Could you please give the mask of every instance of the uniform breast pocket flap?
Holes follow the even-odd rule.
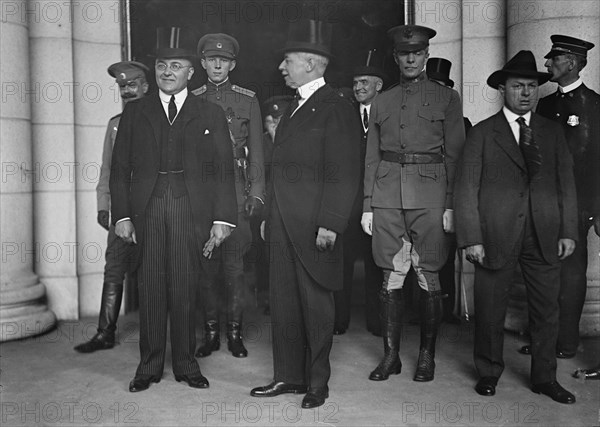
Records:
[[[418,113],[419,117],[431,122],[439,121],[443,121],[445,118],[445,113],[441,111],[437,111],[429,109],[420,109]]]

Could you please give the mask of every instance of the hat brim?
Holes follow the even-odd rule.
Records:
[[[489,76],[487,80],[487,84],[494,89],[498,89],[499,85],[504,84],[509,76],[514,76],[531,78],[535,78],[538,80],[538,84],[541,85],[549,81],[552,75],[553,74],[547,73],[530,71],[508,70],[498,70],[493,73]]]
[[[395,47],[396,52],[416,52],[424,49],[428,47],[430,43],[426,42],[421,42],[423,43],[398,43],[394,44],[394,49]]]
[[[326,46],[321,45],[317,45],[309,43],[303,43],[290,43],[280,50],[280,53],[283,54],[291,52],[302,52],[318,54],[329,58],[333,58],[335,57]]]
[[[427,74],[427,75],[430,80],[435,80],[439,81],[443,83],[451,88],[453,88],[455,83],[452,79],[450,79],[444,75],[433,72],[432,74],[431,72]]]
[[[204,57],[217,57],[224,58],[232,60],[235,60],[236,58],[233,54],[220,50],[207,50],[203,52],[200,52],[198,56],[201,58]]]
[[[154,55],[149,55],[155,58],[174,59],[172,58],[196,59],[196,53],[187,49],[175,48],[160,48],[162,49],[157,49]]]

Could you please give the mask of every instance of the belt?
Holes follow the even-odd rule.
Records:
[[[158,171],[158,173],[163,175],[170,174],[180,174],[184,172],[184,170],[178,170],[174,171]]]
[[[404,164],[418,164],[439,163],[443,163],[444,156],[440,154],[416,153],[398,153],[394,152],[384,151],[382,155],[383,160],[393,162]]]

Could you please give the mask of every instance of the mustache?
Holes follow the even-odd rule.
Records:
[[[126,95],[122,95],[123,100],[124,99],[129,99],[134,98],[137,96],[133,94],[124,94]]]

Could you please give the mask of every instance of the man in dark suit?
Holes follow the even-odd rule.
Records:
[[[562,262],[559,299],[559,331],[555,355],[560,358],[570,358],[575,357],[579,343],[579,324],[586,296],[588,259],[587,237],[590,227],[594,224],[597,231],[600,225],[600,95],[585,86],[579,74],[587,63],[587,51],[595,47],[592,43],[566,35],[552,35],[553,46],[546,57],[545,65],[552,76],[549,81],[557,82],[559,86],[556,92],[541,99],[536,110],[539,114],[561,125],[565,133],[570,151],[573,157],[575,182],[578,204],[578,243],[573,254]],[[528,345],[521,348],[521,353],[530,354],[532,348]]]
[[[498,90],[505,100],[501,111],[472,128],[467,138],[455,189],[458,247],[465,248],[466,258],[475,265],[475,364],[480,378],[475,388],[480,395],[492,396],[504,368],[503,353],[504,324],[509,292],[517,262],[521,267],[527,290],[530,328],[532,338],[531,391],[544,394],[561,403],[574,403],[576,398],[556,382],[556,363],[555,348],[558,330],[558,301],[560,262],[574,252],[577,236],[576,199],[571,157],[560,126],[532,112],[537,99],[538,87],[549,79],[550,74],[538,72],[533,55],[530,51],[521,51],[500,70],[493,73],[487,80],[488,85]]]
[[[152,382],[159,382],[162,376],[165,358],[167,317],[170,321],[173,372],[177,381],[184,381],[192,388],[208,388],[209,382],[202,374],[194,356],[195,334],[194,303],[201,258],[205,269],[209,262],[202,257],[210,258],[214,249],[227,237],[237,217],[235,191],[231,168],[232,153],[228,127],[223,112],[219,107],[188,94],[187,83],[194,73],[191,35],[178,27],[158,30],[158,45],[155,68],[158,93],[128,104],[123,113],[115,145],[110,180],[113,222],[116,226],[116,234],[127,242],[140,245],[141,255],[138,279],[140,311],[140,363],[128,390],[135,392],[147,389]]]
[[[359,181],[359,143],[360,134],[358,118],[350,102],[325,83],[323,76],[330,57],[329,43],[331,34],[330,24],[313,21],[300,21],[292,25],[283,60],[279,67],[287,85],[297,91],[297,97],[279,123],[274,142],[272,161],[272,174],[267,199],[266,239],[271,253],[270,276],[270,291],[274,368],[273,383],[253,389],[250,394],[257,397],[269,397],[285,393],[307,393],[302,402],[302,408],[313,408],[322,405],[328,396],[328,381],[331,373],[329,354],[332,346],[334,311],[333,291],[342,289],[342,249],[341,234],[345,231]]]
[[[76,346],[75,350],[81,353],[89,353],[100,350],[113,348],[115,343],[115,334],[123,293],[123,282],[128,271],[129,284],[134,276],[131,270],[132,262],[136,257],[135,246],[127,244],[115,234],[115,228],[109,221],[110,200],[109,181],[112,154],[121,114],[110,118],[104,140],[100,177],[96,188],[98,213],[97,218],[98,223],[108,231],[107,245],[105,257],[104,279],[97,332],[89,341]],[[108,73],[115,78],[119,87],[121,98],[125,104],[146,95],[149,86],[146,79],[147,66],[141,63],[133,61],[122,61],[112,64],[108,69]]]
[[[381,336],[381,324],[378,294],[383,278],[381,270],[375,263],[372,252],[372,237],[362,231],[360,223],[362,213],[363,195],[362,186],[360,186],[353,206],[348,228],[344,235],[344,264],[343,289],[334,293],[335,307],[334,335],[344,334],[349,325],[350,321],[354,264],[358,257],[362,256],[364,264],[365,316],[367,330],[377,336]],[[358,104],[357,110],[362,124],[361,143],[360,183],[364,178],[364,160],[366,152],[369,118],[371,104],[384,87],[384,75],[383,70],[370,64],[374,54],[373,50],[369,52],[367,65],[356,67],[353,72],[353,95]]]

